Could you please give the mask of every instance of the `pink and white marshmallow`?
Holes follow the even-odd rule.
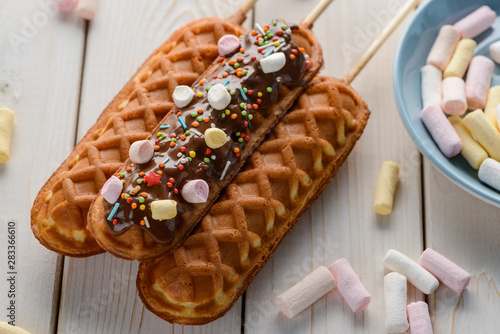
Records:
[[[327,293],[335,288],[336,282],[331,272],[325,266],[320,266],[298,283],[288,290],[278,296],[278,303],[281,310],[286,317],[292,318],[304,310]]]
[[[467,109],[467,102],[465,94],[465,83],[463,79],[459,77],[446,77],[442,82],[442,101],[443,109],[445,113],[452,116],[456,115],[460,115],[464,114]]]
[[[456,46],[460,39],[460,34],[458,30],[452,26],[448,25],[442,26],[436,39],[431,49],[427,59],[427,63],[436,66],[440,71],[444,71],[450,60],[452,56]]]
[[[142,141],[137,141],[132,144],[129,149],[129,156],[131,161],[138,164],[148,163],[152,159],[154,152],[154,148],[152,143],[148,140],[140,140]]]
[[[187,202],[192,203],[205,203],[207,200],[209,192],[209,186],[206,181],[199,179],[195,179],[197,180],[192,180],[187,182],[183,187],[181,191],[182,196]]]
[[[432,324],[431,322],[428,305],[422,301],[410,303],[407,307],[407,311],[409,322],[410,330],[411,334],[433,334]]]
[[[102,196],[108,203],[113,204],[117,201],[123,189],[123,183],[115,176],[111,176],[105,183],[102,188],[101,190],[101,194]]]
[[[78,3],[76,7],[76,12],[78,16],[84,19],[89,20],[93,20],[95,17],[97,11],[98,5],[98,0],[78,0]]]
[[[419,261],[420,265],[426,269],[444,284],[453,290],[459,293],[463,292],[468,285],[471,279],[471,275],[447,258],[430,248],[427,248],[422,254]]]
[[[341,258],[330,265],[329,269],[334,276],[337,283],[337,287],[342,296],[354,313],[364,310],[367,307],[371,300],[371,296],[365,288],[347,260],[345,258]]]
[[[69,12],[73,11],[76,7],[78,2],[78,0],[56,0],[58,7],[59,11],[64,12]]]
[[[469,109],[484,109],[486,105],[488,93],[491,83],[495,65],[492,60],[484,56],[479,55],[473,58],[469,67],[467,74],[465,91],[466,93],[467,102]]]
[[[218,51],[221,56],[226,56],[236,51],[240,46],[240,42],[239,38],[233,35],[224,35],[219,39],[218,44]]]
[[[384,277],[384,296],[385,318],[385,329],[387,333],[402,333],[408,330],[409,326],[407,318],[406,308],[407,298],[407,281],[406,277],[396,272],[391,272]]]
[[[454,26],[460,33],[463,38],[473,38],[485,31],[492,26],[496,19],[496,13],[489,7],[485,5],[479,8],[470,14],[454,24]]]
[[[498,64],[500,64],[500,39],[499,41],[492,43],[489,48],[490,54],[494,61]]]
[[[437,105],[432,105],[423,109],[421,113],[421,117],[422,121],[428,130],[443,154],[449,158],[453,157],[459,154],[463,146],[461,140],[451,124],[441,109],[441,107]]]
[[[421,68],[421,87],[422,95],[423,109],[433,104],[440,105],[442,104],[442,72],[436,67],[432,65],[426,65]]]

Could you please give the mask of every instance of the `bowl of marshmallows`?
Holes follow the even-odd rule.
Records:
[[[400,40],[396,53],[394,65],[394,88],[399,111],[406,128],[422,153],[442,172],[455,183],[478,198],[500,207],[500,17],[500,0],[431,0],[419,8]]]

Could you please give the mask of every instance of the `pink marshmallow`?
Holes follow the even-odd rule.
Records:
[[[451,261],[442,255],[430,248],[427,248],[422,254],[419,261],[420,265],[426,269],[436,277],[441,282],[456,292],[461,293],[468,285],[471,279],[471,275]]]
[[[98,4],[98,0],[79,0],[76,8],[76,12],[78,15],[80,17],[87,20],[91,20],[95,18],[95,15],[97,10]]]
[[[492,26],[496,19],[496,13],[489,7],[485,5],[479,8],[470,14],[459,21],[455,23],[454,27],[460,31],[462,38],[473,38],[485,31]]]
[[[410,329],[411,334],[433,334],[433,330],[428,307],[427,303],[421,301],[410,303],[407,307],[407,312],[409,321]]]
[[[131,161],[138,164],[142,164],[150,161],[154,154],[154,148],[152,143],[148,140],[140,140],[142,141],[137,141],[132,144],[129,149],[129,156]]]
[[[106,181],[101,190],[101,194],[102,196],[108,203],[113,204],[117,201],[123,189],[123,184],[116,176],[112,176]]]
[[[429,53],[426,63],[434,66],[438,68],[439,70],[444,71],[450,60],[452,56],[456,46],[460,39],[460,34],[458,30],[452,26],[448,25],[442,26],[436,39]]]
[[[464,114],[467,109],[467,103],[465,95],[465,83],[462,78],[456,77],[446,77],[442,82],[442,87],[443,109],[445,113],[452,116],[455,115],[460,115]]]
[[[491,84],[495,63],[490,59],[481,55],[473,58],[467,73],[466,84],[465,89],[468,107],[473,110],[478,109],[485,109],[489,89]]]
[[[449,121],[441,109],[438,105],[430,105],[422,110],[421,115],[421,119],[443,154],[449,158],[453,157],[460,153],[462,147],[462,143],[458,135]]]
[[[78,0],[56,0],[58,7],[59,11],[64,12],[69,12],[73,11],[76,7],[78,2]]]
[[[314,303],[317,300],[336,287],[336,283],[334,277],[326,267],[320,266],[293,287],[278,296],[278,303],[281,310],[287,318],[291,318],[298,314]]]
[[[371,297],[346,259],[341,258],[330,265],[329,269],[335,278],[337,283],[337,288],[347,303],[354,312],[359,312],[366,308],[371,301]]]
[[[192,203],[205,203],[207,200],[209,192],[209,185],[204,180],[198,179],[196,180],[188,181],[183,187],[181,192],[182,196],[187,202]]]
[[[223,56],[229,55],[238,49],[240,45],[240,41],[239,38],[233,35],[224,35],[219,39],[218,44],[218,50],[220,55]]]

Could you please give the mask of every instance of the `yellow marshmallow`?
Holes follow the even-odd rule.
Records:
[[[477,140],[482,147],[487,151],[490,157],[500,162],[500,133],[487,118],[481,109],[478,109],[474,111],[469,113],[463,120],[463,124]]]
[[[389,161],[385,161],[382,165],[377,183],[374,205],[374,210],[379,214],[384,215],[389,215],[392,211],[394,194],[398,178],[399,170],[399,166],[395,162]]]
[[[497,118],[496,111],[497,105],[500,104],[500,85],[490,87],[489,91],[486,106],[484,112],[489,121],[497,128],[498,128]]]
[[[10,157],[11,136],[12,132],[14,117],[14,112],[7,108],[0,108],[0,162],[5,162],[9,161]]]
[[[174,218],[177,214],[177,202],[174,200],[159,200],[153,201],[150,205],[152,214],[152,218],[156,220],[164,220]]]
[[[30,333],[23,329],[17,326],[12,326],[9,324],[5,322],[0,322],[0,333],[5,334],[30,334]]]
[[[446,68],[443,74],[444,78],[452,76],[458,77],[462,78],[463,77],[472,58],[474,53],[475,48],[477,44],[474,40],[470,39],[463,39],[459,41],[457,46],[450,62]]]
[[[461,152],[462,155],[474,169],[478,169],[483,161],[488,158],[488,154],[475,140],[471,135],[468,130],[464,127],[462,123],[462,119],[458,116],[453,116],[448,118],[453,127],[461,140],[463,145]]]
[[[208,147],[212,149],[216,149],[224,145],[227,141],[227,136],[225,132],[217,128],[210,128],[205,131],[204,136],[205,141]]]

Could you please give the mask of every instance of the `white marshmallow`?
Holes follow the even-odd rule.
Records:
[[[465,83],[463,79],[459,77],[446,77],[442,82],[443,109],[445,113],[452,116],[457,115],[462,115],[467,109],[467,102],[465,94]]]
[[[336,287],[336,282],[330,271],[325,266],[320,266],[298,283],[288,290],[282,293],[278,298],[278,303],[281,310],[287,318],[291,318],[298,314],[311,305],[317,300]]]
[[[499,64],[500,64],[500,39],[499,41],[492,43],[489,48],[490,52],[490,54],[495,62]]]
[[[131,161],[138,164],[142,164],[150,161],[153,156],[154,152],[154,148],[152,143],[148,140],[140,140],[142,141],[137,141],[132,144],[129,149],[129,156]]]
[[[224,85],[220,84],[215,84],[217,85],[212,86],[208,92],[207,97],[208,100],[212,108],[219,110],[225,109],[229,104],[231,100],[231,96]]]
[[[439,285],[438,280],[431,274],[417,263],[401,253],[393,249],[387,251],[383,261],[384,266],[390,270],[395,271],[407,277],[408,280],[417,288],[426,294],[430,294],[436,291]]]
[[[279,52],[272,54],[269,56],[260,60],[260,64],[264,73],[271,73],[276,72],[283,68],[285,66],[286,62],[286,57],[284,53],[282,52]]]
[[[384,278],[384,294],[385,316],[385,328],[387,333],[402,333],[408,330],[409,326],[406,309],[407,299],[407,278],[397,272],[388,273]]]
[[[493,159],[487,157],[483,162],[479,168],[478,176],[480,180],[495,189],[500,191],[500,163]]]
[[[181,85],[176,87],[174,91],[172,96],[175,104],[177,108],[182,108],[188,105],[192,100],[194,96],[194,93],[192,89],[188,86],[184,85]]]
[[[422,96],[423,108],[427,108],[429,106],[434,104],[440,106],[442,103],[441,82],[442,76],[442,72],[436,67],[432,65],[426,65],[421,68],[421,77],[422,87],[421,85]]]

